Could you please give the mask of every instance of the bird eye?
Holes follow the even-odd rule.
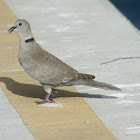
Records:
[[[20,26],[23,24],[19,23],[19,27]]]

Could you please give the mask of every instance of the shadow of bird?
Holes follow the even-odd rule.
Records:
[[[38,98],[43,99],[45,95],[45,92],[42,86],[30,84],[26,84],[22,83],[16,81],[11,78],[7,77],[0,77],[0,82],[6,83],[5,84],[7,89],[13,93],[14,94],[27,97],[34,98]],[[55,98],[64,97],[77,97],[94,98],[104,98],[109,99],[118,98],[114,96],[109,96],[98,94],[92,94],[84,93],[78,94],[75,92],[59,89],[57,89],[57,93],[54,93]]]

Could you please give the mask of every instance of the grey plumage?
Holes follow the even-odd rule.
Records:
[[[63,62],[53,55],[46,51],[41,48],[32,37],[31,29],[29,24],[26,20],[20,19],[15,22],[14,26],[9,29],[9,32],[12,32],[14,30],[16,31],[18,35],[20,40],[19,49],[19,56],[18,54],[19,61],[24,70],[33,78],[40,82],[44,87],[44,88],[47,93],[47,94],[43,102],[40,103],[45,103],[46,101],[51,100],[50,96],[52,92],[52,89],[59,86],[81,85],[91,86],[96,87],[107,89],[116,90],[120,90],[120,89],[114,86],[104,83],[95,81],[95,76],[93,75],[80,73],[68,65]]]

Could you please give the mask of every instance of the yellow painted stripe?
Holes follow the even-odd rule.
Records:
[[[14,23],[17,18],[8,7],[3,0],[0,0],[0,60],[0,85],[7,97],[18,113],[21,117],[24,123],[28,128],[34,137],[38,140],[98,140],[115,140],[114,136],[113,136],[96,115],[89,107],[84,100],[76,90],[72,87],[64,87],[58,90],[58,96],[54,101],[63,105],[63,107],[53,107],[39,106],[34,103],[35,101],[39,101],[43,99],[45,95],[43,89],[39,83],[28,76],[22,69],[18,62],[17,56],[18,50],[18,38],[15,33],[9,34],[6,32],[10,26]]]

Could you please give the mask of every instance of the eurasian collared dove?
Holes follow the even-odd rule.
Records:
[[[25,71],[27,73],[33,78],[38,81],[42,84],[46,93],[47,93],[44,100],[42,102],[38,102],[38,104],[44,103],[47,101],[53,102],[52,98],[51,97],[54,88],[60,86],[83,85],[107,89],[116,90],[122,90],[114,86],[104,83],[95,81],[95,76],[93,75],[80,73],[73,68],[63,62],[53,55],[46,51],[41,48],[37,43],[32,36],[30,24],[24,19],[20,19],[15,22],[14,26],[13,26],[8,30],[9,32],[16,31],[19,37],[19,53],[18,55],[19,61],[21,65]]]

